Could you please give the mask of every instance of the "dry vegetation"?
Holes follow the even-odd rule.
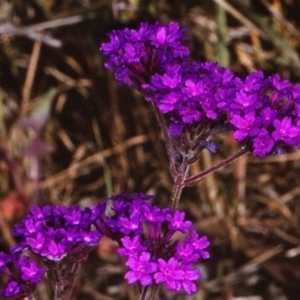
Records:
[[[104,58],[98,51],[100,43],[106,40],[106,33],[115,28],[135,27],[142,21],[153,22],[157,20],[164,22],[177,21],[189,29],[190,45],[194,59],[213,60],[230,67],[236,74],[243,76],[254,70],[261,69],[267,74],[278,73],[294,82],[300,82],[300,3],[296,0],[258,0],[254,1],[224,0],[183,1],[177,0],[123,0],[1,0],[0,15],[0,211],[0,249],[5,250],[14,243],[10,230],[33,204],[56,203],[67,205],[74,203],[91,205],[111,194],[121,193],[125,191],[155,193],[155,203],[166,207],[172,185],[163,141],[151,107],[136,93],[126,87],[117,86],[112,73],[103,67]],[[212,258],[201,265],[203,276],[198,293],[191,296],[162,292],[162,299],[231,300],[300,299],[300,153],[292,148],[286,155],[262,159],[246,158],[206,178],[196,187],[185,189],[181,205],[200,232],[210,237]],[[77,282],[73,299],[131,299],[137,299],[135,286],[128,287],[122,276],[125,271],[115,251],[115,245],[108,240],[104,240],[83,267]],[[192,172],[196,173],[233,152],[238,146],[229,135],[219,135],[221,150],[217,155],[203,154],[202,160],[193,166]],[[37,298],[43,300],[52,299],[49,285],[46,279],[37,292]]]

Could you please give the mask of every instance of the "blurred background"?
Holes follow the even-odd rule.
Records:
[[[300,1],[296,0],[127,0],[0,0],[0,243],[0,250],[7,251],[15,242],[10,232],[16,222],[20,222],[30,207],[34,205],[53,204],[90,206],[112,194],[142,192],[154,195],[153,202],[162,207],[167,206],[172,185],[165,148],[157,122],[149,104],[137,92],[116,83],[113,72],[104,68],[105,57],[98,50],[101,43],[107,41],[107,33],[114,29],[137,28],[140,22],[178,22],[188,30],[189,44],[193,59],[212,60],[230,68],[237,75],[243,77],[255,70],[262,70],[267,75],[277,73],[297,84],[300,80]],[[189,296],[182,293],[168,293],[162,288],[161,299],[233,300],[300,299],[300,152],[290,148],[287,154],[262,159],[246,157],[208,177],[196,186],[184,190],[180,206],[200,233],[209,236],[211,259],[199,263],[203,276],[197,293]],[[72,299],[106,300],[119,299],[138,299],[137,287],[128,286],[123,277],[125,268],[116,252],[117,245],[104,238],[80,271]],[[227,133],[216,137],[220,145],[220,151],[214,155],[204,152],[199,162],[192,166],[191,174],[195,174],[234,152],[240,147]],[[37,299],[50,300],[53,294],[46,278],[37,291]]]

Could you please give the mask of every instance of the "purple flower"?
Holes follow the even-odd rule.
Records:
[[[53,286],[61,285],[62,289],[72,284],[79,266],[86,260],[91,251],[95,248],[103,233],[101,229],[97,227],[98,220],[102,218],[105,213],[105,206],[98,204],[93,209],[87,208],[82,209],[78,206],[67,207],[55,205],[54,206],[34,207],[24,219],[22,224],[16,226],[13,233],[20,241],[19,245],[13,248],[14,253],[17,254],[26,249],[41,257],[47,267],[47,274]],[[29,282],[35,287],[41,271],[35,263],[30,263],[27,258],[22,258],[19,263],[19,268],[22,273],[22,280]],[[23,286],[19,285],[19,286],[23,294]],[[10,290],[15,286],[12,282]]]
[[[38,231],[42,226],[42,221],[38,221],[31,219],[27,219],[24,221],[24,225],[27,232],[31,234],[32,233],[38,232]]]
[[[156,22],[153,26],[143,22],[137,30],[126,29],[119,31],[114,31],[109,34],[110,42],[102,44],[100,49],[108,58],[106,68],[114,68],[116,72],[116,77],[119,82],[124,83],[140,91],[147,101],[151,101],[164,116],[172,140],[178,137],[180,142],[176,142],[177,148],[180,144],[184,152],[191,151],[187,155],[193,160],[199,152],[206,148],[199,145],[204,143],[214,131],[218,128],[223,130],[228,122],[226,116],[235,100],[237,89],[233,73],[213,62],[189,62],[189,49],[184,44],[186,40],[185,35],[185,30],[180,29],[179,24],[170,22],[167,26]],[[255,101],[254,96],[242,92],[239,101],[245,103],[246,98],[249,107]],[[246,81],[254,87],[256,77]],[[194,137],[190,140],[180,136],[188,135]],[[212,152],[216,151],[217,147],[212,147]]]
[[[22,294],[21,286],[20,285],[17,281],[13,280],[9,280],[6,285],[4,290],[2,292],[5,297],[16,297],[16,298],[21,294]]]
[[[211,141],[207,141],[204,143],[205,149],[206,149],[211,153],[215,154],[217,152],[218,148],[218,144],[215,142]]]
[[[170,47],[175,48],[174,45],[181,46],[181,43],[184,38],[183,36],[184,30],[180,29],[180,27],[178,23],[172,22],[167,26],[157,26],[156,30],[152,33],[151,34],[151,44],[157,48],[169,46]],[[185,53],[187,50],[184,49],[182,54],[186,54]],[[156,25],[158,24],[157,22]]]
[[[69,255],[79,255],[83,248],[90,251],[97,244],[101,237],[101,233],[99,230],[95,231],[94,226],[95,221],[104,211],[86,208],[82,210],[77,206],[73,206],[69,208],[61,206],[45,206],[43,207],[33,207],[30,213],[24,219],[22,224],[16,226],[13,232],[15,236],[21,239],[20,244],[15,251],[20,251],[27,248],[36,254],[53,261],[59,261]]]
[[[158,259],[158,270],[159,270],[154,276],[156,283],[160,283],[164,282],[169,290],[180,290],[182,285],[181,286],[181,281],[184,277],[184,272],[180,267],[179,262],[173,257],[168,260],[170,261],[166,261],[163,259]]]
[[[189,237],[186,238],[185,243],[188,243],[192,245],[197,253],[199,253],[202,258],[205,259],[209,258],[210,256],[206,249],[209,245],[210,244],[206,236],[199,237],[198,233],[194,230],[192,230]]]
[[[195,262],[199,261],[200,255],[199,253],[195,251],[195,247],[191,244],[189,243],[181,244],[183,243],[178,243],[176,247],[176,252],[174,256],[178,259],[182,260],[183,262],[187,264]]]
[[[151,82],[141,85],[149,94],[146,99],[154,102],[157,106],[167,117],[170,116],[170,130],[174,136],[173,120],[180,121],[185,125],[191,125],[206,124],[210,128],[214,121],[222,116],[227,112],[230,104],[234,101],[236,89],[233,78],[233,74],[227,69],[220,67],[216,63],[208,62],[204,63],[200,62],[196,62],[190,63],[186,61],[180,64],[174,63],[166,65],[165,69],[151,77]],[[176,136],[182,132],[179,130]]]
[[[177,210],[172,214],[168,214],[166,217],[167,222],[168,220],[168,224],[169,230],[174,231],[179,231],[183,233],[185,233],[186,230],[191,228],[192,227],[192,223],[189,221],[184,221],[185,215],[185,213],[178,210]]]
[[[95,247],[98,243],[102,235],[101,234],[98,230],[90,230],[86,231],[80,230],[80,240],[83,244],[88,246],[89,247]]]
[[[144,252],[139,256],[132,256],[127,260],[126,265],[131,269],[125,275],[125,279],[127,279],[130,284],[135,282],[140,281],[141,285],[146,286],[150,285],[152,282],[152,278],[151,274],[155,272],[157,269],[157,265],[154,263],[149,261],[151,256],[149,252]]]
[[[6,297],[13,297],[17,299],[22,299],[26,297],[30,297],[35,290],[36,286],[41,280],[45,272],[44,268],[38,266],[37,262],[32,260],[27,256],[20,256],[19,254],[11,253],[9,255],[2,252],[0,252],[0,256],[2,264],[0,271],[4,273],[8,278],[4,288],[0,290],[0,294],[4,295]]]
[[[189,62],[189,51],[184,44],[186,40],[185,33],[176,22],[165,25],[158,23],[151,25],[142,23],[137,31],[126,29],[119,31],[114,31],[109,34],[110,42],[101,44],[101,51],[109,57],[105,67],[116,69],[116,77],[119,81],[139,90],[147,100],[152,102],[164,116],[171,138],[171,142],[189,157],[190,161],[195,161],[199,152],[206,148],[204,144],[214,132],[230,128],[234,130],[233,137],[240,142],[244,143],[256,157],[274,153],[280,153],[275,149],[288,145],[295,145],[300,149],[300,85],[293,86],[288,80],[283,80],[276,74],[265,79],[262,72],[253,72],[243,80],[235,78],[231,71],[212,62]],[[194,137],[190,140],[186,139],[186,135]]]
[[[262,157],[269,154],[282,153],[275,150],[286,145],[295,145],[299,148],[300,119],[299,112],[299,85],[292,86],[289,81],[280,79],[279,75],[274,75],[264,79],[263,72],[255,72],[247,76],[244,81],[236,78],[236,84],[238,89],[235,100],[230,106],[231,110],[229,112],[230,122],[234,127],[234,132],[233,137],[239,141],[245,141],[250,147],[253,155]]]
[[[173,290],[185,289],[189,293],[195,291],[196,285],[192,282],[200,277],[199,270],[193,269],[192,264],[197,262],[201,259],[207,259],[209,255],[206,249],[209,245],[207,237],[199,237],[195,230],[193,230],[191,221],[185,221],[185,213],[178,210],[172,211],[168,208],[162,209],[146,202],[150,198],[141,194],[137,194],[132,196],[126,194],[110,197],[113,201],[111,210],[115,213],[101,220],[106,226],[111,238],[117,240],[120,244],[119,255],[126,259],[126,265],[130,268],[125,277],[129,283],[139,282],[144,286],[151,284],[154,280],[157,283],[165,283],[168,289]],[[186,236],[181,240],[177,240],[174,235],[179,232]],[[136,212],[139,207],[140,213]]]
[[[28,246],[31,248],[33,252],[38,253],[40,252],[38,251],[43,251],[43,249],[45,245],[45,235],[41,232],[29,232],[30,234],[26,239],[27,246]]]
[[[152,224],[154,224],[163,223],[165,215],[166,212],[161,210],[160,208],[153,206],[149,204],[146,204],[142,206],[142,212],[144,217],[144,221],[146,221]]]
[[[258,136],[253,139],[253,154],[256,156],[262,157],[266,155],[271,152],[271,151],[274,147],[275,143],[274,139],[270,135],[267,130],[263,129],[262,129],[258,135]]]
[[[185,269],[184,272],[183,278],[181,282],[182,286],[187,293],[188,294],[194,293],[195,292],[197,287],[193,281],[197,280],[200,278],[200,274],[199,269]]]
[[[142,243],[141,239],[139,235],[135,235],[132,239],[130,237],[126,236],[121,239],[121,240],[123,247],[121,248],[119,248],[118,252],[121,257],[126,256],[131,256],[138,255],[144,251],[146,250],[146,248]]]
[[[293,144],[293,139],[298,136],[299,136],[300,128],[296,127],[298,126],[293,126],[292,121],[292,119],[286,116],[281,120],[277,120],[279,119],[274,120],[273,124],[275,128],[275,131],[273,131],[272,136],[273,137],[275,141],[283,141],[287,144]]]
[[[160,84],[163,86],[161,87],[173,89],[171,88],[177,88],[178,86],[181,82],[182,81],[181,74],[178,72],[179,70],[178,66],[175,66],[175,68],[170,69],[170,73],[174,73],[173,74],[169,74],[165,73],[164,75],[160,76],[157,77],[158,81],[162,81],[161,82]],[[154,75],[153,80],[155,80],[155,76]]]
[[[264,126],[268,126],[268,125],[273,123],[273,121],[277,118],[278,114],[277,110],[275,110],[270,107],[267,107],[261,110],[261,121]]]
[[[182,132],[184,128],[184,123],[175,118],[171,118],[171,123],[169,127],[169,132],[172,137],[174,137],[179,136]]]
[[[100,49],[104,54],[108,56],[108,60],[105,65],[108,68],[116,68],[116,79],[120,82],[141,90],[141,85],[147,82],[151,76],[163,69],[165,64],[176,61],[180,61],[189,55],[189,51],[187,47],[183,45],[186,39],[184,30],[180,29],[179,24],[171,22],[168,26],[157,22],[153,26],[143,22],[137,30],[126,29],[117,31],[112,31],[109,35],[110,41],[101,45]]]
[[[81,210],[79,210],[77,206],[72,206],[71,208],[61,207],[62,210],[64,210],[64,219],[69,223],[67,224],[77,225],[81,224],[81,220],[83,216],[83,214]]]
[[[254,136],[258,134],[259,130],[259,126],[261,122],[260,118],[257,117],[253,111],[251,111],[243,117],[239,115],[233,115],[231,122],[236,128],[233,135],[236,140],[240,141],[244,140],[247,136]]]
[[[41,278],[45,272],[45,269],[39,267],[36,261],[31,261],[29,257],[25,256],[21,257],[20,257],[17,263],[21,274],[21,278],[26,282],[27,281],[37,284],[40,282]]]
[[[61,261],[67,254],[67,247],[62,243],[58,241],[53,240],[49,240],[46,244],[46,247],[43,249],[48,251],[40,252],[41,256],[43,256],[48,259],[52,261]]]
[[[128,217],[121,217],[120,220],[120,231],[125,234],[134,233],[139,233],[141,230],[141,220],[139,215],[133,215],[133,216],[126,218]]]
[[[164,113],[172,112],[173,111],[180,100],[181,94],[177,91],[169,91],[171,92],[165,95],[162,95],[159,105],[159,109]],[[181,129],[180,132],[182,131]]]
[[[248,108],[252,108],[255,103],[257,102],[258,96],[257,94],[249,94],[251,93],[244,91],[246,90],[242,90],[238,92],[237,91],[236,97],[236,101],[239,105],[245,109]]]

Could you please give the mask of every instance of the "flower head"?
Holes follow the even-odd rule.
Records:
[[[245,80],[236,79],[237,91],[234,101],[230,104],[229,117],[229,121],[234,127],[233,137],[239,141],[246,141],[250,146],[254,155],[263,157],[268,154],[278,152],[276,149],[286,145],[296,145],[299,149],[300,145],[300,136],[299,93],[299,85],[292,86],[290,82],[286,80],[281,80],[279,76],[275,75],[265,78],[262,72],[254,72],[247,76]]]
[[[0,271],[5,274],[8,278],[4,288],[0,290],[0,294],[6,297],[12,297],[16,299],[22,299],[32,295],[37,285],[41,280],[45,272],[44,268],[39,266],[36,261],[31,260],[28,256],[21,256],[18,254],[13,253],[7,254],[0,251],[1,265]]]
[[[101,236],[100,231],[94,229],[94,222],[97,217],[92,209],[87,208],[82,210],[77,206],[73,206],[69,208],[61,206],[46,206],[42,207],[33,207],[30,213],[24,219],[22,224],[16,226],[13,232],[16,237],[20,238],[20,243],[15,249],[15,251],[20,251],[27,248],[36,254],[46,259],[53,261],[60,261],[65,257],[69,255],[80,255],[83,249],[93,249],[97,244]],[[98,215],[101,213],[98,210]]]
[[[113,213],[100,221],[105,223],[112,239],[116,239],[120,243],[119,254],[126,259],[126,265],[129,269],[125,276],[129,283],[138,282],[144,286],[150,285],[154,281],[157,283],[165,283],[168,289],[173,290],[183,289],[188,293],[195,292],[196,285],[192,282],[200,278],[199,270],[192,267],[192,264],[197,262],[201,259],[205,259],[210,256],[206,250],[209,244],[207,237],[199,237],[197,233],[193,230],[191,221],[185,221],[185,213],[178,210],[172,212],[169,208],[163,209],[152,205],[148,202],[149,197],[142,194],[138,194],[131,196],[127,194],[110,197],[113,202],[111,208]],[[175,232],[184,237],[180,240],[175,239]]]
[[[180,64],[174,62],[166,66],[164,70],[159,73],[154,74],[151,78],[151,82],[143,84],[142,87],[149,92],[147,99],[153,101],[160,110],[170,118],[170,127],[173,132],[174,123],[181,123],[187,126],[191,125],[206,124],[210,128],[214,121],[218,119],[228,111],[229,105],[234,99],[236,90],[232,72],[212,62],[196,62],[190,63],[186,61]]]
[[[113,31],[109,34],[110,41],[101,45],[100,49],[104,54],[108,56],[108,60],[105,65],[109,69],[116,68],[116,79],[120,82],[141,90],[141,84],[148,82],[151,75],[159,71],[164,65],[177,60],[180,61],[189,55],[189,50],[183,44],[186,39],[184,35],[185,31],[181,29],[177,23],[172,22],[166,26],[158,22],[152,25],[143,22],[137,30],[128,29]]]

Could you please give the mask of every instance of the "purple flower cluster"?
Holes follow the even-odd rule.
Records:
[[[71,287],[79,266],[87,257],[103,235],[113,238],[120,243],[119,255],[126,258],[126,265],[130,268],[125,277],[129,283],[139,282],[143,286],[148,286],[154,283],[165,283],[169,290],[179,290],[184,289],[188,294],[197,290],[194,281],[200,278],[200,273],[198,268],[193,267],[193,264],[210,257],[206,249],[209,244],[207,237],[199,237],[191,222],[185,220],[185,214],[177,210],[173,211],[168,208],[162,209],[149,203],[152,196],[147,196],[143,194],[132,195],[125,194],[110,197],[107,201],[101,202],[92,208],[81,209],[77,206],[69,207],[48,205],[43,207],[35,206],[19,225],[15,226],[13,235],[21,240],[18,245],[13,247],[11,257],[0,252],[0,269],[12,278],[8,283],[2,294],[9,295],[24,295],[33,292],[36,284],[44,273],[44,269],[40,269],[35,262],[31,262],[27,256],[19,258],[20,252],[24,250],[29,250],[42,258],[47,268],[47,274],[51,282],[63,293],[67,288]],[[10,262],[14,264],[20,275],[13,278],[7,266]],[[27,282],[26,284],[20,283],[19,278]],[[63,282],[64,287],[60,287]]]
[[[233,137],[239,141],[247,140],[250,144],[254,155],[259,156],[264,156],[270,153],[280,153],[280,146],[289,145],[295,145],[300,148],[300,84],[293,86],[288,80],[281,80],[277,74],[264,79],[263,72],[254,72],[247,77],[244,81],[236,78],[237,93],[234,101],[229,107],[230,122],[235,127]]]
[[[194,124],[198,122],[206,122],[210,120],[215,120],[223,114],[225,109],[234,96],[233,74],[228,70],[213,63],[203,63],[197,62],[189,63],[189,50],[184,44],[186,40],[185,30],[180,29],[179,24],[171,22],[168,26],[157,22],[153,25],[142,23],[138,30],[125,29],[118,31],[113,31],[109,34],[111,42],[102,44],[100,50],[108,56],[107,68],[115,68],[117,80],[143,92],[147,100],[152,101],[164,114],[168,114],[170,131],[173,136],[181,133],[184,125]]]
[[[21,299],[31,296],[35,290],[36,286],[41,280],[45,272],[45,268],[39,267],[36,261],[32,261],[28,256],[21,256],[15,253],[7,254],[3,252],[0,252],[0,272],[2,272],[9,278],[4,288],[0,290],[0,294],[6,297],[10,298]]]
[[[162,74],[156,74],[152,76],[150,84],[143,84],[143,88],[151,93],[148,99],[154,101],[155,105],[161,110],[161,112],[168,115],[171,121],[169,127],[171,135],[177,135],[181,133],[184,126],[199,124],[201,123],[203,127],[207,126],[209,130],[213,121],[218,120],[227,112],[229,103],[234,101],[236,91],[233,74],[228,69],[221,67],[215,63],[209,62],[204,63],[195,61],[191,63],[187,62],[179,64],[169,64]]]
[[[184,58],[189,57],[189,49],[183,43],[186,39],[184,35],[185,31],[181,29],[177,23],[172,22],[168,25],[163,25],[157,22],[153,26],[143,22],[138,30],[129,29],[119,30],[114,30],[109,34],[110,42],[102,44],[100,50],[110,58],[105,65],[109,69],[116,68],[116,78],[120,83],[124,83],[139,90],[141,89],[141,85],[149,81],[151,75],[157,73],[169,63],[180,62]]]
[[[264,79],[262,72],[255,72],[251,74],[244,80],[234,77],[231,71],[211,62],[189,62],[189,51],[184,44],[186,42],[185,31],[181,29],[177,23],[172,23],[165,25],[158,23],[151,25],[143,23],[138,30],[126,29],[110,33],[110,42],[102,44],[100,50],[109,57],[105,67],[116,69],[116,78],[120,81],[141,91],[147,100],[152,102],[164,116],[171,136],[180,138],[181,148],[197,153],[204,148],[211,150],[209,145],[216,145],[208,141],[209,136],[217,131],[232,129],[234,138],[239,141],[243,141],[248,149],[256,156],[264,156],[268,154],[281,154],[285,145],[295,145],[300,149],[300,137],[299,105],[300,85],[293,86],[289,81],[280,79],[278,74]]]
[[[111,231],[110,237],[120,240],[119,255],[126,258],[126,266],[130,267],[125,277],[129,283],[139,282],[143,286],[147,286],[153,283],[165,283],[168,289],[177,291],[183,289],[189,294],[197,290],[194,281],[200,279],[200,274],[199,269],[193,267],[193,263],[197,263],[201,258],[206,259],[210,257],[206,249],[209,244],[207,237],[199,237],[197,233],[192,227],[191,221],[185,221],[185,214],[179,210],[173,211],[167,208],[162,209],[147,202],[150,197],[142,194],[137,194],[133,196],[125,194],[111,197],[112,203],[110,216],[102,220],[100,226],[107,225],[107,231]]]
[[[20,238],[20,243],[15,247],[14,251],[18,252],[27,249],[44,258],[51,261],[60,261],[65,257],[82,255],[82,253],[88,252],[96,246],[100,239],[101,233],[94,228],[93,224],[98,217],[94,210],[89,208],[81,209],[77,206],[73,206],[69,208],[62,206],[52,206],[48,205],[43,207],[36,206],[32,208],[30,212],[24,219],[22,223],[16,226],[13,232],[14,236]]]

